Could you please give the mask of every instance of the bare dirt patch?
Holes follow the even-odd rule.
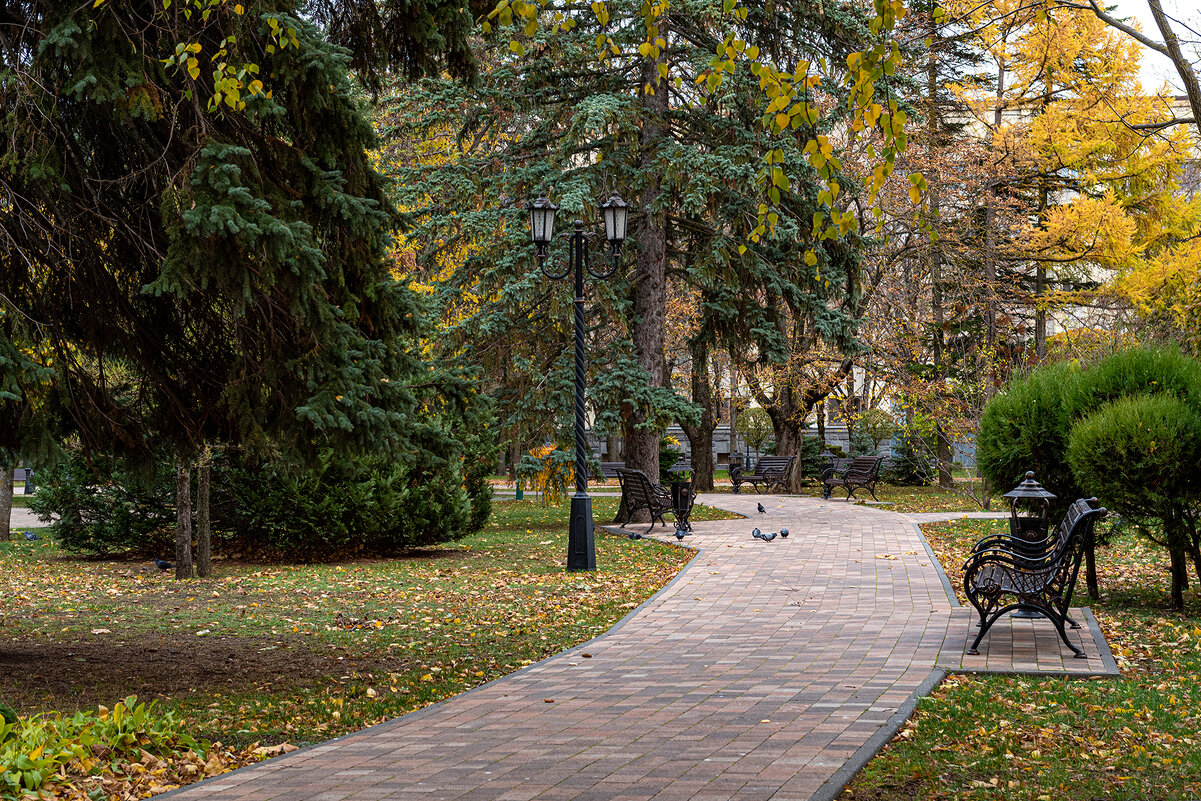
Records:
[[[324,676],[379,667],[348,658],[340,648],[318,651],[292,640],[248,637],[188,637],[184,643],[167,636],[143,635],[116,639],[80,638],[31,639],[0,644],[0,686],[5,700],[24,713],[53,710],[66,712],[110,704],[134,693],[142,700],[188,697],[195,694],[231,694],[269,688],[276,690],[299,686]]]

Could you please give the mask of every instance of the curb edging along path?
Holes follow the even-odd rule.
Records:
[[[963,648],[969,625],[914,524],[899,515],[837,501],[792,497],[720,494],[700,499],[752,519],[698,523],[687,543],[699,553],[670,584],[602,637],[431,707],[350,735],[171,792],[173,799],[476,799],[590,801],[765,799],[800,801],[832,798],[910,714],[918,697],[928,693],[944,674],[940,656]],[[752,526],[774,531],[787,526],[791,537],[764,543],[749,537]],[[1008,634],[998,624],[991,657],[997,663]],[[671,531],[658,527],[655,537],[670,538]],[[1078,672],[1091,665],[1062,665]]]

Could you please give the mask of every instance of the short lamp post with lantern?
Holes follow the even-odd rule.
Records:
[[[1025,479],[1016,487],[1003,495],[1010,503],[1010,533],[1013,538],[1030,542],[1042,541],[1047,537],[1049,529],[1049,516],[1050,504],[1057,496],[1044,488],[1035,479],[1035,474],[1029,470],[1025,475]],[[1020,609],[1011,615],[1016,618],[1037,618],[1042,617],[1038,612]],[[1018,506],[1020,501],[1024,504],[1024,508]]]
[[[594,270],[589,257],[589,241],[596,238],[596,234],[585,232],[582,220],[574,220],[573,230],[559,235],[569,241],[567,266],[560,273],[547,265],[549,246],[554,237],[554,220],[558,207],[543,193],[527,205],[530,217],[530,231],[541,271],[550,279],[559,280],[574,274],[575,450],[575,469],[576,491],[571,500],[567,570],[595,570],[594,527],[591,500],[587,492],[585,414],[585,344],[584,283],[586,274],[601,280],[611,277],[619,270],[621,246],[626,236],[629,205],[615,192],[601,206],[610,264],[608,269]]]

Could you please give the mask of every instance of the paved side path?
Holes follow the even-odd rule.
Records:
[[[10,527],[13,530],[42,527],[48,524],[40,522],[36,516],[26,507],[15,507],[11,508]]]
[[[702,497],[703,502],[742,512],[751,520],[699,523],[689,543],[702,551],[670,586],[602,638],[440,704],[358,733],[171,793],[178,799],[468,799],[612,801],[706,799],[798,801],[832,796],[849,777],[848,760],[872,754],[909,710],[905,705],[942,675],[935,666],[946,641],[962,651],[963,631],[950,631],[955,604],[913,524],[896,514],[820,499],[725,494]],[[765,544],[748,536],[753,525],[765,530],[790,529],[790,537]],[[754,511],[759,500],[769,508],[763,516]]]

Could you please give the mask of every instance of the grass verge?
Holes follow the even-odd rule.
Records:
[[[0,592],[8,601],[1,613],[0,680],[5,700],[22,714],[95,708],[134,693],[179,716],[195,736],[234,745],[287,742],[298,745],[328,739],[442,700],[599,635],[670,580],[692,556],[690,550],[596,533],[598,571],[585,574],[563,571],[568,506],[544,507],[535,502],[497,501],[485,531],[457,543],[395,559],[319,565],[273,565],[215,562],[215,578],[177,582],[145,562],[84,560],[63,556],[50,541],[0,543]],[[597,522],[613,518],[617,498],[594,499]],[[693,519],[711,519],[729,514],[698,505]]]
[[[1124,534],[1097,551],[1102,598],[1088,601],[1080,581],[1076,603],[1091,605],[1123,672],[1120,678],[1099,680],[997,676],[952,676],[918,706],[918,711],[891,743],[855,778],[842,797],[880,801],[923,799],[1001,799],[1016,801],[1153,799],[1163,801],[1201,798],[1201,619],[1201,590],[1189,592],[1187,614],[1168,613],[1167,554],[1132,534]],[[961,583],[960,568],[972,543],[988,533],[1001,530],[1006,521],[961,520],[922,527],[954,585]]]
[[[957,512],[980,511],[982,507],[966,491],[966,486],[959,490],[947,490],[937,486],[921,486],[899,485],[882,482],[876,486],[876,496],[886,510],[905,513],[940,512]],[[819,484],[805,488],[804,495],[811,497],[820,497],[823,489]],[[857,489],[856,495],[859,502],[872,502],[872,495],[865,489]],[[848,497],[846,491],[837,487],[832,494],[833,500],[844,500]]]

